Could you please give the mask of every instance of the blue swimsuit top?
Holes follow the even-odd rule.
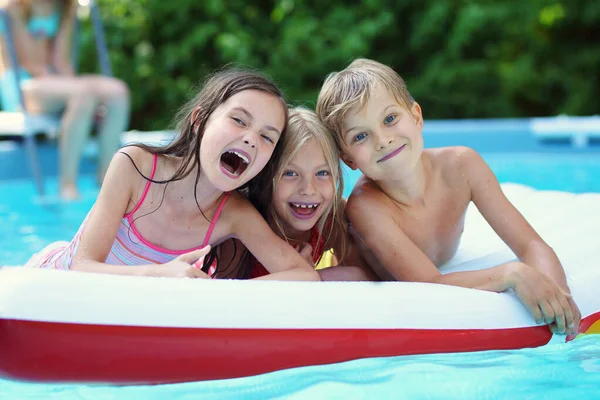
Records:
[[[26,70],[20,69],[18,75],[14,70],[9,67],[0,75],[0,103],[4,111],[21,111],[20,92],[19,83],[27,80],[32,77]],[[35,39],[42,40],[56,37],[60,26],[60,14],[58,11],[47,16],[34,16],[30,18],[27,24],[28,31]],[[4,21],[0,18],[0,36],[5,33]]]
[[[38,39],[52,38],[56,36],[58,32],[60,25],[60,14],[58,11],[46,16],[34,16],[30,18],[27,24],[28,29],[32,36]],[[0,34],[3,34],[5,29],[4,24],[2,20],[0,20]]]
[[[58,11],[52,14],[47,16],[38,16],[30,18],[28,22],[28,29],[32,35],[37,39],[48,38],[52,38],[56,36],[58,32],[60,24],[60,15]]]

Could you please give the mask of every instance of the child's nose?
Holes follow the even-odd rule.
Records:
[[[393,143],[394,141],[393,137],[384,135],[380,135],[379,137],[378,146],[379,150],[385,149],[387,147]]]
[[[245,135],[243,139],[244,143],[250,146],[251,148],[255,148],[256,146],[256,139],[255,135],[252,131],[248,131]]]
[[[304,180],[300,190],[301,195],[308,196],[309,196],[315,193],[315,187],[314,183],[312,179],[308,179]]]

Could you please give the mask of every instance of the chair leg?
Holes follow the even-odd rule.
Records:
[[[37,147],[35,141],[35,136],[32,134],[27,134],[24,139],[25,143],[25,148],[29,159],[31,171],[33,176],[38,193],[40,196],[44,196],[44,188],[43,177],[41,171],[38,154]]]

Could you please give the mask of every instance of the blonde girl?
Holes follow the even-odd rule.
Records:
[[[375,277],[359,256],[347,234],[344,214],[343,185],[342,171],[335,142],[313,111],[302,107],[290,109],[287,135],[283,138],[271,164],[260,173],[249,185],[248,196],[250,200],[264,217],[277,235],[292,245],[313,265],[335,266],[342,263],[353,267],[326,268],[319,271],[322,279],[351,280],[374,280]],[[269,272],[256,257],[238,250],[236,243],[229,243],[222,248],[228,255],[222,257],[221,262],[228,265],[234,275],[252,278],[268,276]],[[240,266],[244,271],[233,273],[234,266]]]

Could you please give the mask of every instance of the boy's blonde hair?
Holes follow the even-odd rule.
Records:
[[[373,90],[377,85],[381,85],[393,95],[400,105],[410,111],[414,101],[407,89],[405,82],[392,68],[373,60],[367,59],[356,59],[346,68],[339,72],[334,72],[328,75],[320,91],[316,107],[316,113],[329,130],[333,132],[339,147],[341,150],[343,124],[346,114],[353,108],[361,109],[366,105]]]
[[[278,144],[278,153],[267,168],[263,170],[251,189],[249,195],[250,200],[267,220],[275,223],[282,237],[287,238],[279,219],[275,212],[272,200],[280,180],[290,161],[304,145],[311,140],[315,140],[323,151],[326,162],[331,172],[335,191],[332,203],[317,223],[319,234],[319,239],[324,238],[326,242],[333,238],[334,233],[341,244],[342,254],[336,256],[341,259],[346,251],[346,228],[342,198],[343,188],[343,178],[338,149],[332,135],[313,111],[303,107],[290,108],[286,134],[280,140]]]

